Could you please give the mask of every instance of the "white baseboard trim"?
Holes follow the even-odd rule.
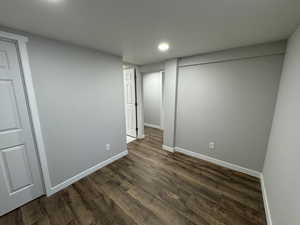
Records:
[[[230,169],[247,174],[255,177],[260,178],[261,174],[260,172],[250,169],[234,164],[224,161],[202,154],[193,152],[189,150],[184,149],[179,147],[175,147],[175,152],[179,152],[189,156],[197,158],[213,163]]]
[[[160,129],[162,128],[158,125],[151,124],[147,123],[144,123],[144,127],[145,126],[153,128]]]
[[[247,174],[251,176],[259,178],[261,183],[261,187],[263,198],[264,205],[267,222],[268,225],[272,225],[271,213],[270,210],[268,202],[265,184],[264,180],[263,173],[250,169],[239,166],[228,162],[217,159],[198,153],[193,152],[179,147],[175,147],[175,152],[179,152],[189,156],[201,159],[221,166],[240,172]]]
[[[261,180],[261,187],[263,198],[264,205],[265,211],[267,222],[268,225],[272,225],[271,213],[270,210],[268,202],[266,189],[264,180],[263,173],[261,173],[260,182]]]
[[[128,154],[128,150],[126,150],[122,152],[90,168],[76,175],[57,185],[53,187],[51,187],[51,191],[50,192],[47,196],[50,196],[59,191],[65,188],[79,180],[89,175],[98,170],[115,161],[127,155]]]
[[[162,145],[162,149],[170,152],[174,153],[174,148],[166,145]]]

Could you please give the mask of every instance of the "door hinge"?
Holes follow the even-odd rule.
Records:
[[[136,101],[135,106],[138,106],[138,103]]]

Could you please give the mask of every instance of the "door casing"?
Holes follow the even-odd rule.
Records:
[[[28,104],[30,115],[32,122],[33,135],[37,146],[38,157],[41,165],[41,169],[43,177],[43,181],[46,194],[49,196],[54,193],[51,189],[51,183],[50,179],[48,166],[45,149],[45,146],[42,133],[37,104],[32,78],[28,55],[27,46],[28,38],[24,36],[10,33],[6,32],[0,31],[0,39],[7,40],[15,42],[16,44],[20,59],[20,67],[24,81],[24,90],[26,91]]]

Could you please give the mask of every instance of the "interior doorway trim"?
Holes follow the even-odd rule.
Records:
[[[142,85],[142,75],[139,70],[139,66],[135,66],[136,80],[136,91],[137,109],[137,126],[138,130],[137,139],[142,139],[145,137],[144,132],[144,109],[143,104]]]
[[[36,143],[37,151],[40,161],[45,189],[47,196],[51,195],[51,184],[48,167],[44,142],[42,133],[37,104],[32,78],[31,70],[29,62],[27,47],[28,38],[24,36],[0,31],[0,38],[12,41],[16,43],[17,49],[19,54],[21,71],[24,79],[25,86],[24,86],[29,107],[30,112],[29,113],[31,117],[32,121],[33,131],[33,135]]]

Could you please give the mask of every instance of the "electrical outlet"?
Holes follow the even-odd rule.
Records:
[[[106,144],[106,150],[109,151],[110,151],[110,146],[111,148],[110,144]]]
[[[211,151],[215,150],[216,146],[216,143],[214,142],[209,142],[209,150]]]

